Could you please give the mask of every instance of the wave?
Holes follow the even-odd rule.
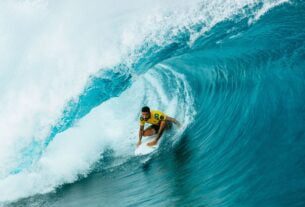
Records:
[[[289,27],[279,31],[278,36],[274,36],[272,25],[268,28],[261,26],[260,18],[272,8],[287,1],[240,1],[236,2],[224,1],[193,1],[187,4],[180,2],[174,7],[171,1],[144,4],[134,1],[129,5],[125,4],[117,8],[111,3],[107,2],[104,11],[91,5],[66,3],[60,5],[43,2],[23,2],[3,3],[3,17],[15,11],[21,12],[10,23],[24,23],[29,26],[18,31],[10,31],[6,23],[0,25],[6,33],[0,37],[8,49],[14,41],[23,42],[17,52],[14,47],[3,60],[3,68],[9,68],[0,74],[4,84],[1,108],[1,124],[0,185],[0,202],[12,201],[37,194],[50,192],[67,183],[73,183],[81,177],[88,176],[95,168],[98,161],[103,159],[103,150],[112,149],[116,157],[124,157],[123,162],[132,156],[137,129],[138,110],[143,104],[162,109],[167,113],[184,121],[184,127],[181,133],[185,133],[191,126],[198,136],[193,139],[204,139],[198,146],[205,145],[208,153],[214,153],[218,149],[212,161],[223,155],[238,140],[232,139],[211,141],[211,137],[223,137],[229,133],[241,138],[245,133],[242,128],[259,127],[248,121],[257,111],[269,114],[262,109],[267,105],[253,106],[262,99],[261,90],[266,87],[271,91],[265,94],[266,101],[272,90],[268,86],[257,84],[277,75],[278,80],[295,75],[271,70],[277,66],[283,64],[283,51],[288,51],[289,57],[299,58],[295,52],[304,48],[302,44],[294,45],[287,40],[281,48],[269,50],[273,43],[282,37],[281,32],[287,34]],[[255,35],[265,36],[267,40],[255,45]],[[19,32],[24,32],[24,38],[29,37],[28,42],[18,36]],[[79,11],[84,9],[89,16],[79,16]],[[71,8],[71,14],[65,14],[66,8]],[[228,157],[238,156],[235,150]],[[245,146],[250,140],[240,140]],[[108,11],[106,6],[112,6],[114,10]],[[14,80],[8,83],[8,79],[13,76]],[[271,102],[269,109],[277,104]],[[181,134],[173,137],[178,140]],[[252,47],[248,45],[253,38]],[[304,39],[296,34],[295,38]],[[229,127],[234,122],[235,128]]]

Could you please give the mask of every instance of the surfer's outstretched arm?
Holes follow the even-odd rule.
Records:
[[[172,122],[178,126],[179,128],[181,126],[180,122],[179,122],[174,118],[168,116],[167,115],[166,120]]]

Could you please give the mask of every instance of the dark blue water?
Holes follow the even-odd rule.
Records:
[[[109,148],[101,152],[102,157],[85,177],[81,175],[77,181],[59,186],[55,192],[39,195],[35,195],[7,204],[11,206],[197,206],[247,206],[290,207],[305,206],[305,39],[305,1],[292,1],[272,9],[255,22],[249,24],[251,16],[242,17],[238,16],[218,23],[209,31],[198,38],[191,47],[187,46],[188,33],[183,31],[170,43],[165,46],[147,45],[142,57],[132,64],[122,64],[93,76],[77,102],[69,102],[60,122],[54,126],[52,133],[46,140],[30,149],[40,156],[55,138],[57,134],[69,128],[78,120],[83,118],[94,108],[114,97],[120,97],[125,91],[133,88],[136,81],[144,76],[144,80],[148,79],[145,75],[149,74],[158,80],[168,97],[178,96],[177,104],[182,106],[184,116],[179,116],[179,110],[176,114],[182,123],[189,118],[186,127],[173,144],[168,135],[157,153],[148,158],[129,156],[119,165],[115,164],[122,157],[117,157],[115,149]],[[146,87],[147,96],[137,101],[139,105],[155,105],[148,96],[155,93]],[[20,173],[36,160],[25,158],[14,173]],[[176,73],[186,81],[177,81]],[[157,104],[162,111],[167,107],[162,104]],[[162,94],[155,99],[162,103]],[[167,134],[177,134],[175,129]],[[141,93],[140,88],[133,93]],[[182,83],[188,84],[182,87]]]

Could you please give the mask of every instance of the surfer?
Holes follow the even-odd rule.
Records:
[[[142,136],[151,136],[157,133],[157,137],[150,142],[149,141],[148,146],[152,146],[157,144],[158,140],[161,138],[162,134],[165,129],[170,127],[171,123],[175,123],[178,127],[180,127],[180,123],[175,119],[166,115],[166,114],[160,111],[156,110],[152,110],[147,106],[143,106],[141,112],[140,120],[139,139],[137,145],[138,146],[141,144]],[[144,126],[146,122],[147,123],[152,124],[144,130]]]

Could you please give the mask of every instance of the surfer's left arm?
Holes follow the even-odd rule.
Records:
[[[140,124],[139,134],[139,138],[137,144],[138,147],[141,143],[142,138],[144,131],[144,124],[143,126],[141,125]]]

